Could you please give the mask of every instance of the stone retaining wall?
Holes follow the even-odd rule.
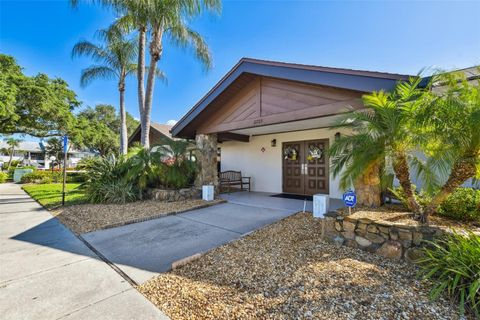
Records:
[[[327,214],[324,220],[323,233],[324,238],[337,244],[360,249],[394,259],[404,259],[411,261],[418,257],[418,248],[422,246],[422,240],[431,240],[444,232],[444,231],[438,228],[426,226],[410,226],[392,221],[378,220],[374,221],[367,218],[354,218],[347,216],[345,217],[339,214],[331,212]]]
[[[168,202],[181,201],[193,199],[201,199],[201,190],[195,187],[185,188],[176,190],[168,189],[147,189],[147,197],[150,199],[156,200],[164,202]]]

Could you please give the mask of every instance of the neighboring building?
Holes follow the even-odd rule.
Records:
[[[41,168],[50,168],[51,161],[47,155],[45,147],[48,143],[42,140],[38,141],[23,141],[19,143],[19,147],[15,148],[14,154],[12,159],[20,161],[25,165],[32,165]],[[87,150],[81,150],[73,149],[67,153],[67,167],[75,167],[80,160],[81,159],[87,157],[91,157],[96,154]],[[6,142],[0,139],[0,162],[8,163],[10,158],[8,153],[1,151],[9,148]]]
[[[150,145],[154,145],[159,144],[166,139],[172,140],[172,136],[170,132],[172,126],[167,124],[162,124],[151,122],[149,135],[150,141]],[[135,130],[130,137],[128,141],[129,148],[135,142],[141,143],[141,126],[140,124]]]
[[[196,139],[199,148],[203,148],[204,159],[200,159],[203,172],[200,176],[202,183],[217,183],[215,164],[212,160],[218,144],[221,150],[221,171],[230,170],[242,171],[243,175],[252,177],[252,191],[299,194],[303,195],[326,194],[333,198],[341,199],[343,191],[339,188],[339,180],[330,174],[330,161],[326,151],[336,138],[346,132],[330,128],[342,114],[364,109],[361,98],[364,94],[380,90],[391,91],[397,82],[408,79],[409,75],[395,74],[284,63],[243,58],[171,129],[173,137]]]

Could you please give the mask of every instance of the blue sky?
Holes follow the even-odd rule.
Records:
[[[480,1],[378,2],[262,1],[224,1],[222,15],[205,15],[193,21],[192,26],[202,33],[210,45],[214,60],[214,67],[207,73],[188,51],[182,51],[166,44],[160,66],[168,76],[168,84],[157,83],[155,92],[152,119],[158,122],[181,118],[241,57],[248,57],[327,66],[413,74],[426,67],[448,69],[460,68],[480,64],[480,25],[478,21]],[[92,5],[82,3],[78,9],[72,9],[66,1],[10,1],[0,0],[0,52],[13,55],[31,76],[39,72],[65,79],[76,92],[84,106],[107,103],[118,106],[118,97],[115,81],[96,81],[86,88],[79,87],[80,71],[91,63],[86,59],[70,59],[71,47],[80,39],[92,40],[96,29],[107,27],[115,17],[108,10]],[[127,111],[138,117],[135,82],[132,77],[127,84]]]

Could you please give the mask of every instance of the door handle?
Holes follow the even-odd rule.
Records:
[[[307,175],[308,171],[308,165],[306,162],[304,165],[304,175]]]

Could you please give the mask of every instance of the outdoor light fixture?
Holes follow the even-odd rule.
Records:
[[[340,138],[340,134],[341,136],[340,132],[336,132],[338,133],[335,133],[335,141],[338,141]]]
[[[276,141],[277,143],[276,139],[272,139],[274,140],[271,140],[271,145],[272,147],[276,147]]]

